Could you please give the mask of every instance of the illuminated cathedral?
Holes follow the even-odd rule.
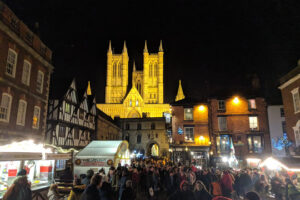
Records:
[[[129,58],[125,41],[124,46],[121,54],[115,54],[112,50],[111,42],[109,42],[109,46],[107,54],[107,75],[105,93],[105,104],[97,104],[97,107],[105,113],[113,118],[115,117],[126,118],[140,118],[144,116],[149,117],[163,117],[163,113],[170,113],[170,104],[164,104],[164,93],[163,70],[164,66],[163,62],[164,56],[162,41],[160,43],[158,53],[149,53],[147,46],[147,42],[146,40],[143,55],[143,70],[136,70],[135,64],[133,64],[132,81],[132,87],[128,90],[128,66]]]

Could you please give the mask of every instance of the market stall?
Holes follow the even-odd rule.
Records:
[[[31,184],[31,188],[33,192],[34,197],[39,196],[39,192],[48,188],[53,181],[53,177],[55,165],[55,160],[70,159],[70,154],[58,154],[54,152],[49,148],[44,148],[43,144],[36,144],[31,140],[26,141],[18,142],[5,145],[0,147],[0,178],[1,176],[0,185],[0,197],[1,199],[8,188],[13,182],[16,179],[18,171],[22,169],[26,170],[28,179]]]
[[[294,172],[299,173],[300,171],[300,159],[291,157],[292,158],[285,158],[277,159],[273,157],[269,157],[261,162],[259,165],[260,168],[266,168],[270,170],[275,170],[277,171],[284,170],[288,172]]]
[[[74,167],[74,174],[79,177],[81,173],[82,174],[86,174],[87,170],[91,169],[97,172],[102,168],[107,172],[111,166],[117,167],[119,163],[123,166],[130,163],[129,145],[127,141],[93,141],[88,145],[75,156]]]

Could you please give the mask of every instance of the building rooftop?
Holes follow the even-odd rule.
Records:
[[[1,21],[7,26],[19,37],[28,45],[32,48],[40,55],[46,60],[51,63],[52,55],[52,51],[40,40],[39,36],[38,36],[31,31],[14,13],[6,4],[1,1],[0,2],[0,21]]]

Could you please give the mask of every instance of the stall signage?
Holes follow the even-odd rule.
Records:
[[[21,152],[1,152],[0,155],[0,161],[7,161],[24,160],[40,160],[42,159],[42,155],[41,153],[37,153]]]
[[[46,154],[46,159],[49,160],[67,160],[71,159],[71,154]]]
[[[107,166],[107,159],[81,159],[80,167],[81,166],[99,166],[97,167]]]

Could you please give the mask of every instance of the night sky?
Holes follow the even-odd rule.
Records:
[[[251,87],[251,80],[254,74],[258,75],[263,93],[269,103],[280,103],[279,78],[295,67],[300,56],[300,0],[239,0],[235,1],[213,0],[153,0],[149,1],[139,0],[106,1],[98,0],[71,1],[67,0],[5,0],[4,2],[15,12],[17,16],[33,29],[35,22],[39,22],[39,33],[42,40],[53,52],[53,63],[55,70],[52,76],[53,81],[59,81],[64,78],[68,78],[76,76],[83,86],[87,80],[92,80],[92,86],[97,92],[97,102],[104,102],[106,74],[106,54],[109,40],[112,40],[112,46],[116,54],[122,51],[123,41],[126,40],[130,59],[130,79],[133,60],[137,62],[137,69],[142,69],[144,40],[148,40],[148,50],[153,53],[158,51],[159,40],[162,39],[165,52],[164,80],[165,84],[165,102],[172,102],[176,95],[178,84],[178,79],[182,79],[184,91],[188,97],[200,98],[222,90],[233,90]]]

